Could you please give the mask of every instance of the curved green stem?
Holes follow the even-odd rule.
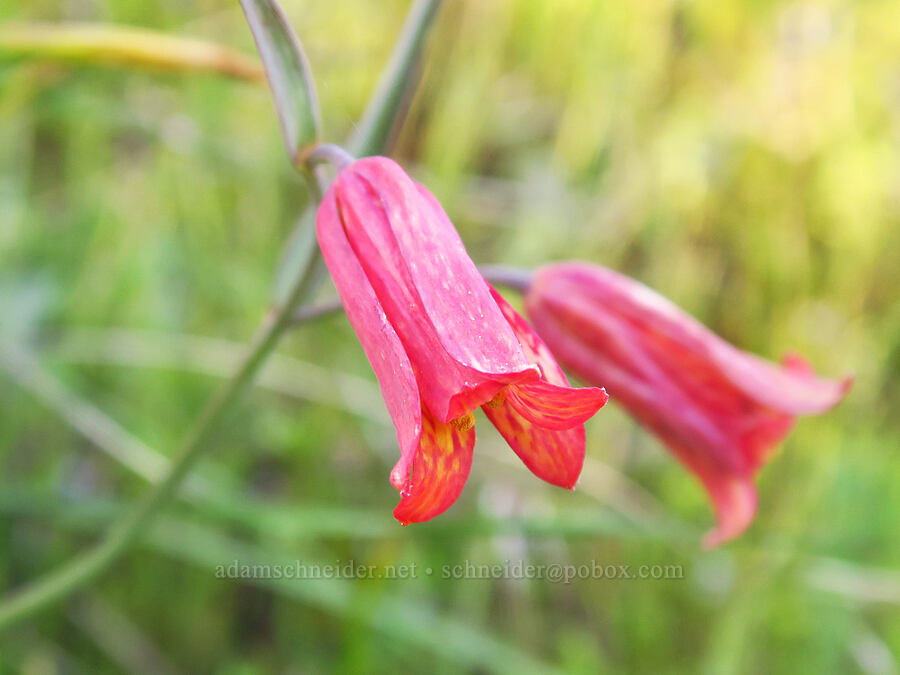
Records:
[[[303,162],[309,167],[313,167],[328,162],[339,172],[354,162],[355,158],[343,148],[337,145],[329,143],[319,143],[301,154]]]

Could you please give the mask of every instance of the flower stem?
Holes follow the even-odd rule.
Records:
[[[331,164],[339,172],[356,160],[351,154],[341,147],[335,144],[327,143],[321,143],[313,146],[308,150],[301,153],[300,159],[307,167],[311,169],[317,165],[327,162]]]
[[[494,285],[502,286],[514,289],[521,293],[525,293],[531,285],[532,273],[530,270],[503,265],[483,265],[479,267],[479,271],[486,280]]]
[[[292,325],[296,327],[329,315],[338,313],[343,311],[343,306],[339,299],[335,299],[319,304],[302,306],[297,309],[292,319]]]

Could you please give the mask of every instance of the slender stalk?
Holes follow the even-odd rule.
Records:
[[[321,136],[321,116],[310,66],[300,41],[277,0],[239,0],[264,67],[287,153],[294,165],[298,166],[298,155],[304,147],[319,140]]]
[[[336,171],[340,171],[355,161],[355,158],[343,148],[337,145],[328,143],[321,143],[312,147],[307,151],[301,154],[301,158],[304,164],[308,166],[316,166],[326,162],[332,164]]]
[[[311,305],[300,307],[295,313],[292,322],[294,326],[299,326],[329,315],[335,314],[343,311],[343,306],[338,298],[318,305]]]
[[[532,272],[530,270],[503,265],[483,265],[479,267],[479,271],[485,279],[494,285],[502,286],[513,289],[521,293],[525,293],[531,285]]]

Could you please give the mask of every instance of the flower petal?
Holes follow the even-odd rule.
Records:
[[[489,405],[483,406],[485,414],[498,430],[510,446],[532,473],[551,484],[569,489],[573,489],[582,471],[585,453],[585,433],[582,423],[565,430],[551,430],[542,428],[534,424],[518,413],[516,409],[507,403],[493,407]]]
[[[472,261],[452,223],[438,202],[425,188],[414,181],[392,160],[381,156],[357,161],[357,173],[367,179],[384,204],[399,251],[405,261],[426,313],[431,320],[445,348],[458,361],[482,373],[518,373],[529,367],[514,335],[492,301],[488,286]]]
[[[721,371],[738,387],[761,404],[791,415],[811,415],[824,412],[835,406],[846,396],[853,384],[853,376],[846,376],[836,380],[818,377],[806,361],[796,355],[792,355],[783,360],[781,367],[771,362],[740,350],[724,342],[717,342],[710,352]]]
[[[564,373],[545,344],[531,327],[492,286],[491,291],[494,300],[516,335],[527,357],[540,368],[544,380],[513,385],[506,390],[506,399],[522,417],[534,424],[547,429],[566,429],[584,422],[595,414],[609,400],[605,389],[591,387],[571,388]]]
[[[531,383],[512,385],[506,391],[506,400],[519,414],[532,423],[547,429],[567,429],[587,421],[609,400],[605,389],[588,387],[576,388],[556,385],[541,381]]]
[[[604,383],[612,393],[612,397],[671,447],[684,447],[706,456],[725,471],[742,474],[749,468],[737,446],[736,433],[730,435],[719,424],[720,420],[711,417],[690,393],[684,391],[669,375],[650,359],[640,359],[640,335],[611,316],[601,316],[591,331],[574,332],[554,314],[536,311],[532,315],[535,325],[547,341],[554,345],[559,356],[575,372],[588,381]]]
[[[513,308],[495,288],[489,287],[492,298],[517,339],[528,360],[539,367],[543,379],[552,384],[563,386],[568,386],[568,381],[562,369],[557,362],[553,354],[527,321],[520,315]]]
[[[758,498],[752,479],[748,478],[733,478],[706,486],[714,506],[716,513],[717,524],[715,529],[709,532],[704,536],[703,543],[705,548],[711,549],[734,539],[743,534],[752,522],[757,512]]]
[[[816,377],[811,368],[799,365],[800,357],[792,357],[783,367],[737,348],[725,341],[663,296],[641,283],[608,269],[581,263],[561,263],[540,268],[535,277],[535,288],[540,287],[540,295],[564,306],[572,298],[586,299],[595,308],[602,308],[634,325],[649,338],[648,343],[670,362],[690,358],[691,364],[683,369],[702,374],[693,367],[700,362],[706,363],[705,371],[713,371],[719,379],[727,379],[732,386],[760,404],[791,415],[806,415],[824,412],[842,400],[852,384],[851,376],[836,380]]]
[[[507,384],[539,377],[535,368],[528,363],[515,337],[490,297],[486,284],[477,272],[445,214],[420,193],[420,189],[395,163],[384,158],[365,158],[344,169],[334,183],[338,206],[347,237],[387,316],[401,340],[415,370],[425,404],[444,423],[465,414],[491,398]]]
[[[753,478],[792,427],[796,415],[822,411],[844,396],[850,381],[830,381],[816,378],[808,364],[793,356],[780,367],[728,344],[661,296],[634,281],[610,271],[583,264],[572,263],[543,267],[536,275],[525,302],[536,328],[564,363],[589,382],[603,383],[636,419],[655,433],[702,483],[713,504],[718,526],[705,539],[706,546],[715,546],[741,535],[755,516],[757,501]]]
[[[716,527],[705,535],[703,541],[704,547],[708,549],[717,547],[742,535],[752,523],[757,511],[758,497],[754,482],[755,470],[738,470],[720,463],[697,447],[683,446],[667,441],[668,447],[699,481],[708,495],[715,512]]]
[[[395,331],[389,322],[365,274],[349,244],[340,221],[333,194],[330,190],[319,209],[316,222],[317,236],[326,264],[330,271],[349,320],[355,331],[375,373],[387,408],[395,427],[401,452],[401,463],[409,464],[418,445],[422,426],[420,397],[411,363]]]
[[[463,428],[459,425],[443,424],[423,408],[423,428],[418,447],[409,473],[400,491],[402,499],[394,511],[394,517],[404,525],[426,521],[442,513],[455,502],[462,490],[470,472],[475,436],[474,427]]]
[[[573,489],[581,473],[585,454],[585,433],[582,419],[576,419],[590,410],[589,417],[608,400],[605,390],[595,388],[569,389],[567,378],[549,349],[533,329],[492,286],[492,297],[515,333],[528,359],[539,367],[543,379],[538,383],[517,384],[509,387],[500,402],[496,401],[482,407],[486,415],[526,466],[538,477],[557,486]],[[552,406],[542,406],[536,399],[542,391],[554,402],[559,392],[584,392],[584,400],[578,399],[582,406],[574,423],[563,427],[545,428],[534,421],[560,424],[565,415]],[[543,418],[539,411],[547,411]]]

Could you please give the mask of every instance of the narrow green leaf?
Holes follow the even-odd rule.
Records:
[[[348,147],[352,155],[365,156],[384,152],[391,132],[402,115],[404,107],[403,102],[411,95],[416,83],[416,74],[427,35],[441,4],[441,0],[415,0],[411,6],[388,63],[356,131],[350,141]]]
[[[252,81],[261,80],[263,72],[256,60],[222,45],[185,37],[174,36],[150,30],[122,25],[96,23],[38,23],[10,23],[0,26],[0,60],[15,59],[51,60],[65,63],[140,68],[178,72],[211,72]]]
[[[320,134],[320,115],[317,98],[309,64],[298,38],[291,28],[279,4],[274,0],[241,0],[241,4],[255,41],[268,78],[286,147],[291,160],[295,163],[300,150],[318,139]]]

